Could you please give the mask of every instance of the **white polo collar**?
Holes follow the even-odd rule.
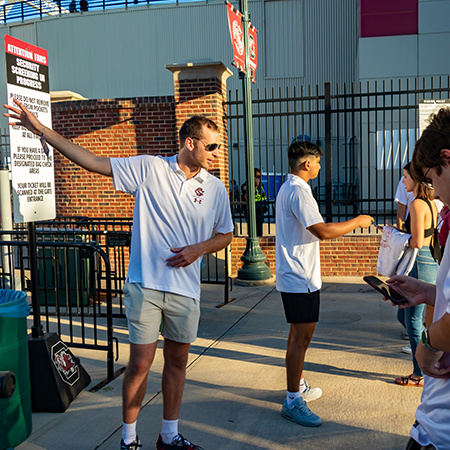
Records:
[[[177,172],[181,173],[185,177],[184,173],[180,168],[177,162],[177,154],[167,158],[170,169],[174,172]],[[201,168],[199,172],[191,179],[195,179],[199,182],[204,182],[206,179],[208,172],[203,168]]]
[[[311,190],[311,187],[307,182],[297,175],[293,174],[289,173],[291,174],[288,174],[288,180],[292,180],[297,183]]]

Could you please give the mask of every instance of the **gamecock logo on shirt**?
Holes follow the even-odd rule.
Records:
[[[196,189],[195,192],[196,197],[194,197],[194,203],[202,204],[202,199],[199,197],[203,196],[204,192],[204,190],[200,187]]]

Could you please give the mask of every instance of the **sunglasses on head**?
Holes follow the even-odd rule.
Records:
[[[217,150],[219,150],[221,146],[221,144],[214,143],[210,144],[206,144],[200,139],[194,136],[191,136],[191,138],[197,140],[201,142],[207,151],[211,152]]]

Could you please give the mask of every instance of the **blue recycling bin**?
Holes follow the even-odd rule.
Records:
[[[0,289],[0,371],[10,371],[14,373],[16,381],[16,386],[11,398],[0,398],[0,450],[18,446],[30,435],[32,427],[31,392],[28,347],[27,324],[26,319],[30,312],[30,308],[27,301],[25,292],[5,289]]]
[[[261,182],[264,188],[266,195],[269,200],[276,200],[276,194],[280,189],[287,177],[281,173],[272,173],[262,172],[262,177]]]

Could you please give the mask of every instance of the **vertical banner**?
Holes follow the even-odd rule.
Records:
[[[11,174],[12,180],[14,215],[15,223],[21,223],[52,219],[56,217],[55,198],[53,149],[42,140],[22,126],[10,126]],[[34,114],[43,125],[51,128],[51,108],[48,73],[49,75],[48,56],[46,50],[32,45],[6,35],[5,42],[8,104],[15,106],[13,99],[17,99],[30,111]]]
[[[228,15],[228,20],[230,33],[233,49],[233,63],[238,69],[240,71],[245,73],[245,50],[243,33],[242,24],[242,15],[239,11],[234,8],[232,4],[226,2],[227,11]]]
[[[257,31],[255,27],[249,22],[248,32],[249,30],[249,58],[250,68],[252,71],[252,82],[255,83],[255,75],[257,67],[258,54],[257,45]]]

